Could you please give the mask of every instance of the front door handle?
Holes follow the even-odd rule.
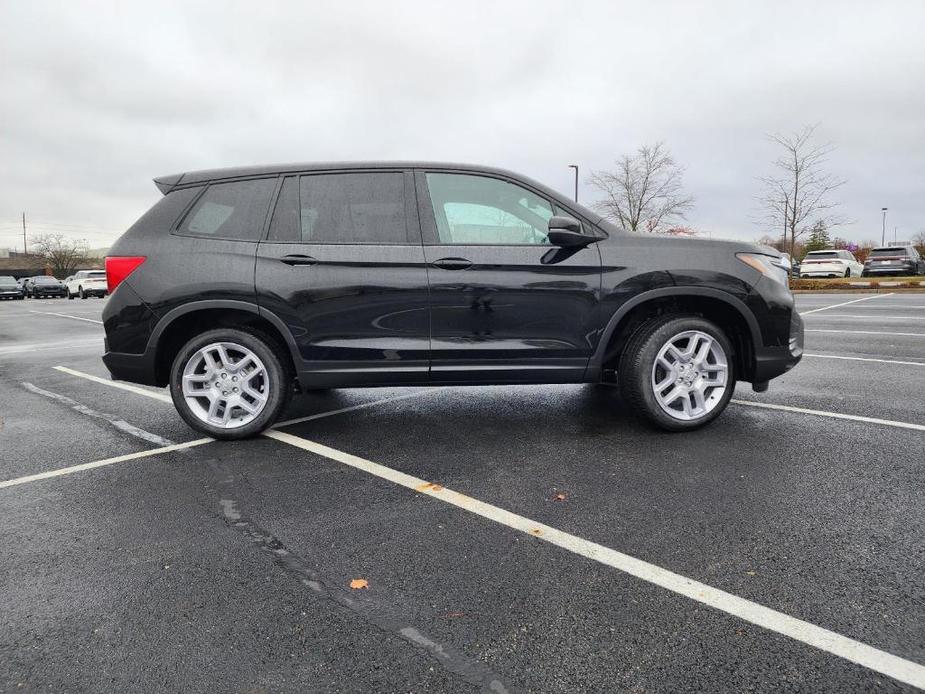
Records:
[[[281,257],[279,261],[291,266],[308,266],[316,264],[318,260],[312,256],[297,254],[292,254]]]
[[[453,257],[448,257],[446,258],[442,258],[432,262],[431,265],[437,267],[448,270],[463,270],[472,266],[473,262],[465,258]]]

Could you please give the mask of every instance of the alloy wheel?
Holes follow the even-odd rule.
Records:
[[[231,429],[243,426],[255,419],[263,411],[270,395],[270,383],[265,366],[256,354],[242,345],[229,342],[216,342],[197,350],[187,362],[182,374],[182,394],[190,409],[197,418],[210,425],[226,429]]]
[[[670,338],[659,351],[652,368],[651,383],[656,400],[663,411],[673,418],[684,421],[700,419],[712,411],[721,401],[729,385],[728,379],[729,369],[727,357],[719,341],[705,332],[695,330],[682,332]]]

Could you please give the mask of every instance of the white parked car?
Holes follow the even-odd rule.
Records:
[[[68,299],[72,299],[76,296],[84,300],[90,296],[106,297],[107,293],[107,285],[106,274],[104,270],[82,270],[65,280],[67,291]]]
[[[825,277],[849,277],[860,276],[864,268],[851,252],[846,250],[823,250],[809,252],[804,258],[800,266],[800,278]]]

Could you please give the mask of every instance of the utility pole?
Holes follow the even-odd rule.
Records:
[[[574,199],[577,204],[578,201],[578,189],[579,169],[578,165],[571,164],[567,167],[574,169]]]
[[[882,233],[881,246],[885,246],[885,223],[886,215],[888,208],[883,206],[882,211],[883,215],[882,220]]]
[[[898,227],[896,226],[894,226],[894,245],[896,244],[897,240],[897,231]]]
[[[24,255],[28,253],[27,249],[26,230],[26,223],[25,212],[23,212],[22,215],[23,238],[24,248]]]

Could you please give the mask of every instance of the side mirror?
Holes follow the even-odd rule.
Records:
[[[586,235],[581,232],[581,225],[579,221],[569,217],[559,216],[553,216],[548,223],[548,236],[549,242],[553,245],[561,247],[576,247],[585,246],[597,240],[593,237]]]

